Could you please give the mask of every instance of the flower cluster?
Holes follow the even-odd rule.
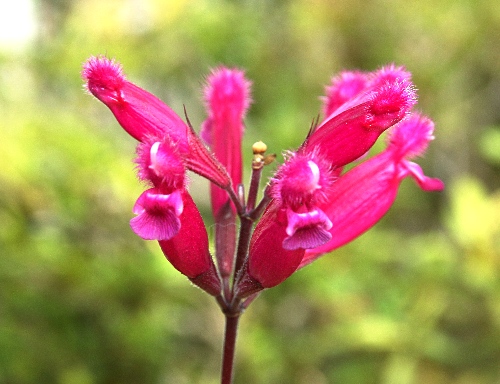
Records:
[[[296,271],[322,255],[351,241],[370,228],[383,217],[394,201],[401,181],[409,175],[425,191],[441,190],[444,186],[440,180],[425,176],[421,168],[410,160],[424,153],[433,136],[433,124],[430,119],[412,111],[417,99],[410,73],[403,68],[390,65],[369,73],[350,71],[333,78],[323,99],[324,120],[314,123],[298,150],[285,153],[285,160],[265,187],[263,200],[256,202],[261,170],[275,158],[265,154],[266,148],[263,143],[256,143],[253,148],[252,176],[246,200],[242,180],[242,164],[241,145],[244,129],[243,120],[251,102],[249,82],[242,71],[220,67],[208,76],[204,92],[207,114],[199,135],[173,111],[156,97],[126,80],[119,63],[102,56],[92,57],[84,64],[83,75],[87,90],[107,106],[124,129],[138,141],[136,160],[139,178],[150,186],[140,195],[132,210],[136,216],[131,220],[132,231],[146,240],[157,240],[163,252],[172,265],[197,285],[217,298],[225,311],[240,311],[247,297],[253,297],[261,290],[278,285]],[[211,183],[210,193],[215,224],[215,263],[210,253],[207,232],[202,218],[190,194],[186,174],[188,170],[207,178]],[[367,154],[382,133],[389,129],[387,147],[380,153],[367,159]],[[358,164],[345,172],[344,167],[353,162]]]

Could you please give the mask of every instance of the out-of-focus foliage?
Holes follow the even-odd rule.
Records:
[[[205,119],[199,89],[210,67],[223,64],[244,68],[254,83],[252,107],[247,120],[246,147],[262,138],[275,153],[299,145],[320,109],[319,97],[331,75],[343,69],[373,69],[390,62],[404,65],[413,73],[420,97],[419,108],[436,121],[436,139],[421,163],[427,174],[444,179],[448,188],[441,194],[424,193],[410,182],[404,182],[395,206],[380,224],[356,241],[309,266],[278,287],[263,293],[244,314],[237,347],[236,383],[377,383],[486,384],[500,381],[500,49],[500,8],[495,0],[352,1],[308,0],[286,1],[37,0],[37,38],[23,50],[0,52],[0,383],[120,383],[218,383],[223,319],[215,303],[170,267],[154,244],[137,239],[128,227],[131,207],[142,188],[133,176],[134,141],[123,132],[103,105],[83,93],[79,71],[87,56],[104,53],[123,62],[128,78],[158,95],[180,113],[184,104],[195,127]],[[206,185],[193,176],[191,191],[207,216]]]

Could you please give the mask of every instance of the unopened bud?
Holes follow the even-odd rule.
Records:
[[[265,153],[267,149],[267,145],[263,142],[262,141],[258,141],[252,145],[252,150],[254,155],[260,154],[261,155]]]

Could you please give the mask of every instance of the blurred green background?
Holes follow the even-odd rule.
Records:
[[[262,138],[273,153],[296,147],[303,140],[312,119],[321,111],[319,97],[332,75],[343,69],[372,70],[392,62],[408,67],[420,92],[418,108],[436,121],[435,139],[425,157],[419,161],[428,175],[444,179],[447,189],[441,193],[424,193],[410,179],[404,182],[394,207],[377,226],[359,239],[310,265],[276,288],[264,292],[243,316],[237,348],[235,383],[290,383],[479,384],[500,382],[500,8],[497,0],[353,0],[241,1],[82,0],[23,0],[0,3],[0,383],[49,383],[72,384],[125,383],[218,383],[224,319],[215,302],[190,284],[166,262],[155,243],[142,241],[129,230],[132,205],[144,187],[136,181],[133,160],[135,142],[123,132],[107,109],[82,91],[81,65],[90,55],[105,54],[122,62],[129,79],[159,96],[181,114],[184,103],[196,128],[205,118],[200,88],[209,69],[222,63],[245,69],[253,84],[254,103],[246,121],[246,157],[252,142]],[[193,175],[191,189],[205,216],[210,216],[205,184]]]

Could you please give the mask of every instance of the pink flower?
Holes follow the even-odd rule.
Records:
[[[332,78],[330,86],[326,87],[326,97],[322,98],[324,103],[323,110],[323,115],[327,117],[333,113],[345,103],[352,99],[362,91],[367,88],[369,80],[367,74],[356,71],[351,72],[347,71],[341,73],[336,77]]]
[[[148,186],[134,204],[131,226],[136,234],[146,240],[157,240],[167,260],[193,283],[215,297],[226,317],[222,382],[231,382],[233,358],[238,318],[260,291],[280,284],[297,270],[321,256],[355,239],[378,222],[392,206],[403,178],[412,177],[424,191],[442,190],[444,186],[440,180],[428,177],[412,159],[424,153],[433,136],[433,122],[426,117],[410,112],[417,101],[410,73],[403,68],[390,65],[372,73],[344,72],[333,78],[326,90],[323,108],[325,119],[318,125],[314,125],[300,147],[285,154],[285,160],[268,183],[261,201],[257,202],[263,168],[275,160],[275,154],[266,154],[267,147],[262,141],[252,145],[253,155],[248,193],[242,183],[242,159],[241,146],[244,128],[243,120],[250,103],[250,84],[242,71],[220,67],[208,76],[204,94],[208,114],[200,133],[205,143],[196,135],[186,115],[187,124],[156,97],[126,80],[118,63],[101,56],[89,58],[82,73],[87,89],[110,109],[122,127],[138,141],[136,161],[139,179]],[[207,231],[201,215],[188,191],[187,169],[211,181],[210,193],[215,224],[215,264],[210,253]],[[368,153],[378,138],[389,128],[388,145],[382,152],[368,159]],[[356,162],[347,172],[343,167]],[[209,145],[213,153],[204,146]]]
[[[242,151],[241,146],[244,129],[243,120],[250,103],[250,88],[251,84],[244,76],[243,71],[229,69],[224,67],[220,67],[212,72],[208,77],[204,91],[204,95],[208,113],[208,117],[203,123],[200,135],[211,148],[217,158],[227,170],[231,178],[233,186],[239,185],[242,181]],[[220,211],[230,200],[226,192],[212,184],[211,186],[212,206],[214,217],[218,217]]]
[[[165,255],[172,265],[196,284],[213,295],[219,295],[221,290],[220,280],[209,252],[206,228],[195,204],[187,190],[186,169],[199,173],[220,187],[229,188],[231,184],[229,176],[224,168],[207,150],[189,126],[166,105],[153,95],[126,80],[120,65],[112,60],[101,56],[90,58],[84,65],[82,75],[86,82],[86,88],[110,109],[122,127],[133,137],[139,141],[136,160],[139,178],[151,187],[141,194],[134,206],[133,211],[136,215],[130,222],[133,231],[145,240],[158,240]]]
[[[128,81],[124,75],[120,64],[103,56],[90,57],[83,67],[82,76],[86,82],[85,88],[108,107],[121,125],[132,137],[141,142],[167,141],[176,147],[176,150],[188,169],[205,177],[222,188],[228,188],[232,182],[224,168],[206,149],[199,139],[190,128],[174,111],[155,96],[141,88]]]
[[[430,119],[415,114],[400,122],[390,133],[390,141],[386,150],[354,168],[342,176],[337,180],[330,196],[331,202],[325,209],[325,213],[332,221],[330,232],[332,239],[321,246],[306,250],[305,255],[301,262],[300,267],[307,265],[323,254],[331,251],[351,241],[366,231],[379,221],[389,209],[395,200],[400,182],[407,177],[412,177],[424,191],[439,191],[443,189],[444,185],[441,180],[425,176],[419,165],[408,160],[424,153],[432,138],[434,125]]]
[[[250,83],[241,71],[220,67],[208,77],[204,93],[208,116],[202,126],[201,135],[214,153],[209,151],[192,128],[156,97],[126,80],[118,63],[103,57],[91,57],[84,66],[83,74],[87,89],[110,109],[124,129],[139,142],[136,161],[139,179],[148,185],[148,189],[140,195],[133,209],[135,216],[131,221],[132,230],[143,239],[157,240],[170,263],[193,282],[213,295],[219,296],[224,310],[238,312],[241,300],[258,291],[281,283],[298,269],[361,235],[383,217],[394,202],[401,180],[411,176],[424,191],[442,190],[444,186],[440,180],[427,177],[412,159],[424,153],[433,135],[433,122],[427,118],[410,112],[417,101],[410,73],[403,68],[390,65],[372,73],[344,72],[333,78],[326,90],[323,108],[326,117],[319,125],[312,127],[301,147],[285,154],[285,161],[271,178],[262,202],[255,204],[262,167],[272,162],[273,156],[264,156],[266,146],[261,143],[255,147],[250,188],[245,202],[242,181],[241,143],[244,129],[243,120],[250,103]],[[209,252],[207,232],[200,214],[187,189],[186,169],[195,172],[211,181],[211,196],[215,227],[216,267]],[[391,127],[388,146],[383,152],[363,161],[379,136]],[[345,173],[343,167],[355,161],[359,163]],[[236,215],[240,218],[240,235],[236,235]],[[252,235],[253,222],[257,223]]]
[[[184,153],[188,152],[187,133],[188,129],[186,125],[174,111],[155,96],[130,82],[126,79],[120,64],[103,56],[90,57],[84,65],[82,75],[86,81],[86,89],[107,106],[111,110],[122,127],[139,142],[151,137],[158,139],[168,135],[175,144],[180,147],[180,152]]]
[[[432,123],[428,119],[408,113],[416,101],[415,92],[408,73],[401,68],[390,66],[373,73],[346,72],[334,79],[325,99],[325,111],[329,114],[322,124],[313,130],[297,152],[288,153],[284,164],[279,168],[268,189],[268,193],[273,199],[257,225],[250,244],[247,275],[241,279],[245,282],[245,288],[239,291],[242,296],[245,289],[252,293],[250,279],[255,281],[254,287],[272,287],[282,282],[297,269],[311,262],[321,255],[349,242],[374,225],[387,211],[393,203],[401,180],[407,176],[413,176],[424,190],[439,190],[444,187],[441,181],[425,177],[419,166],[407,160],[424,152],[428,142],[432,137]],[[364,155],[373,145],[381,133],[400,121],[391,136],[391,142],[387,150],[346,173],[342,173],[342,167]]]
[[[131,226],[135,233],[146,240],[168,240],[175,236],[181,227],[180,217],[184,208],[183,196],[188,193],[184,191],[186,186],[185,175],[185,170],[182,160],[170,142],[156,142],[152,143],[144,142],[139,144],[137,150],[138,156],[137,161],[139,178],[153,186],[139,197],[132,211],[138,216],[131,220]]]
[[[204,96],[208,116],[202,125],[200,135],[213,151],[215,156],[227,170],[233,185],[236,187],[242,183],[242,151],[241,146],[244,129],[243,119],[250,104],[250,88],[251,84],[244,76],[243,71],[221,67],[211,72],[207,79],[207,83],[204,89]],[[221,276],[228,278],[232,271],[236,244],[236,209],[227,192],[216,185],[210,184],[210,192],[213,215],[215,220],[216,244],[215,242],[217,260]]]

